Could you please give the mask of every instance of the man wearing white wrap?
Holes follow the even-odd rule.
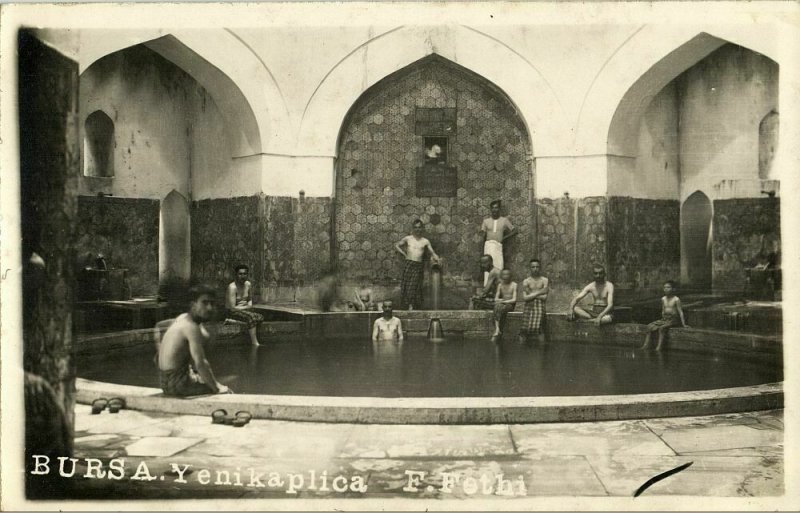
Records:
[[[491,256],[493,261],[494,267],[499,270],[504,269],[503,246],[505,240],[516,234],[516,230],[513,226],[508,218],[500,215],[501,209],[501,200],[493,200],[490,205],[491,217],[483,220],[481,230],[484,234],[484,240],[483,253]],[[484,283],[487,279],[489,273],[484,273]]]

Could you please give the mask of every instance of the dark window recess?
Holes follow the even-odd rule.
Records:
[[[90,114],[85,122],[84,157],[84,175],[92,177],[114,177],[114,124],[110,117],[103,112],[98,110]]]
[[[415,135],[426,136],[447,136],[456,134],[457,120],[457,108],[421,108],[417,107],[415,113]]]

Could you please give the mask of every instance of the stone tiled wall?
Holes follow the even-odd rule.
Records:
[[[294,242],[293,273],[296,277],[304,282],[314,281],[323,276],[330,268],[330,238],[331,216],[331,198],[307,198],[305,199],[292,199],[295,219],[294,228]]]
[[[79,261],[88,253],[95,255],[102,252],[110,268],[128,268],[128,281],[133,295],[149,295],[157,293],[158,285],[159,200],[107,197],[78,196],[78,205],[77,227],[78,233],[76,251]]]
[[[525,154],[529,151],[526,130],[511,104],[497,91],[468,72],[439,60],[420,63],[381,83],[361,98],[350,114],[341,134],[336,189],[336,257],[343,282],[364,280],[387,286],[397,283],[402,273],[403,262],[392,246],[410,232],[412,220],[419,218],[426,224],[426,235],[444,262],[443,286],[448,289],[468,289],[479,276],[477,261],[482,251],[481,220],[488,216],[490,200],[503,199],[505,212],[520,231],[519,236],[508,244],[506,259],[516,276],[523,276],[535,242],[535,225],[532,214],[532,184],[530,166]],[[415,112],[417,108],[457,108],[456,134],[449,137],[448,165],[458,167],[457,197],[416,197],[415,171],[424,161],[424,138],[415,134]]]
[[[564,197],[556,199],[541,198],[537,202],[538,218],[538,257],[541,261],[543,275],[548,276],[553,285],[558,284],[572,283],[576,281],[575,262],[575,236],[576,200]]]
[[[606,265],[607,231],[607,216],[608,200],[603,197],[592,197],[576,199],[564,197],[556,199],[537,198],[538,246],[538,257],[541,261],[544,275],[549,276],[553,288],[578,287],[583,285],[591,279],[591,267],[595,264]]]
[[[292,271],[292,265],[295,258],[294,253],[294,228],[295,220],[292,207],[292,198],[286,197],[264,198],[263,209],[263,224],[264,236],[262,240],[264,260],[263,266],[264,270],[264,276],[263,283],[268,286],[287,285],[294,284],[295,277]]]
[[[625,197],[610,197],[608,204],[608,246],[609,276],[619,289],[644,289],[659,290],[663,282],[668,279],[678,280],[680,276],[680,203],[676,200],[656,200]]]
[[[591,267],[597,264],[607,266],[607,221],[608,199],[604,197],[589,197],[578,200],[577,233],[577,242],[576,272],[579,283],[591,277]]]
[[[741,199],[715,200],[713,204],[713,231],[712,258],[713,288],[715,292],[743,292],[746,287],[745,269],[754,265],[760,253],[776,252],[780,256],[780,198],[743,198]]]
[[[196,201],[192,207],[192,276],[194,280],[207,282],[223,290],[233,279],[233,266],[240,262],[250,266],[250,278],[256,288],[255,293],[263,298],[275,287],[299,287],[311,285],[327,271],[330,261],[330,198],[299,198],[251,196],[247,197]]]
[[[234,273],[233,267],[240,262],[250,266],[250,280],[257,285],[263,276],[261,243],[262,233],[262,217],[260,213],[260,201],[258,196],[236,198],[203,200],[194,202],[191,209],[191,275],[193,280],[209,284],[217,288],[221,293],[233,279]]]

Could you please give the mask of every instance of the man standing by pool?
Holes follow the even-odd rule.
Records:
[[[417,218],[412,225],[412,233],[404,238],[395,245],[395,249],[405,257],[405,265],[401,280],[401,305],[409,310],[421,307],[422,299],[422,289],[424,274],[423,258],[426,250],[430,251],[432,262],[437,265],[440,259],[433,249],[428,239],[422,236],[423,230],[423,222]]]
[[[500,270],[504,268],[503,243],[509,238],[516,234],[516,230],[513,226],[508,218],[500,215],[502,204],[500,200],[493,200],[490,205],[490,209],[491,217],[483,220],[481,227],[484,237],[483,254],[491,255],[494,267]],[[485,282],[488,278],[488,271],[485,275]]]
[[[571,301],[568,314],[568,319],[573,320],[577,314],[579,318],[590,320],[598,325],[611,323],[613,321],[612,317],[612,313],[614,306],[614,286],[610,281],[606,281],[606,276],[604,267],[596,264],[593,268],[594,281],[590,283]],[[590,313],[576,304],[591,292],[593,299],[593,305]]]
[[[534,335],[541,340],[543,333],[543,326],[546,321],[546,310],[545,306],[547,297],[549,292],[549,279],[541,275],[541,265],[539,260],[535,258],[530,260],[530,276],[523,281],[522,286],[522,292],[521,296],[524,302],[522,327],[520,331],[520,342],[526,342],[531,335]]]
[[[204,344],[209,340],[210,336],[203,323],[212,319],[214,309],[215,295],[213,288],[203,285],[192,287],[189,291],[189,312],[180,314],[164,334],[158,351],[158,362],[160,383],[165,395],[184,396],[224,393],[232,393],[231,389],[216,380],[204,352]],[[195,373],[190,366],[194,366]]]
[[[259,342],[257,338],[257,327],[263,320],[263,316],[252,310],[252,283],[248,280],[249,270],[249,266],[242,264],[235,266],[235,280],[229,284],[226,293],[226,317],[246,324],[252,346],[259,346]]]

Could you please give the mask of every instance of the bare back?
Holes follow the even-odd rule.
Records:
[[[200,324],[194,322],[188,314],[185,313],[178,316],[162,337],[158,357],[159,370],[172,370],[181,368],[190,364],[192,359],[189,341],[191,337],[199,337],[204,342],[208,340],[210,336],[207,330]]]

